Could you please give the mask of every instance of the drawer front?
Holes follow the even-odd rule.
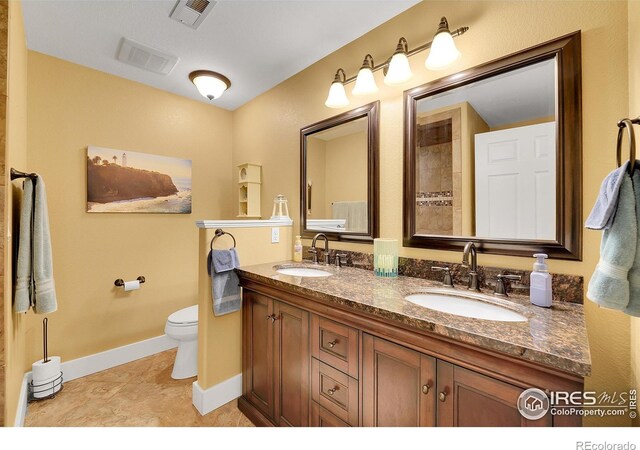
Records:
[[[358,380],[358,330],[321,317],[314,315],[312,317],[312,356],[324,362]]]
[[[328,411],[351,426],[358,426],[358,381],[318,360],[314,358],[312,360],[312,399]]]
[[[311,402],[311,427],[349,427],[349,424],[340,419],[321,406],[315,402]]]

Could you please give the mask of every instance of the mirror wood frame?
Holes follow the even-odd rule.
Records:
[[[530,256],[536,253],[546,253],[552,258],[582,261],[582,117],[581,80],[581,35],[578,31],[408,90],[404,92],[405,124],[404,133],[403,247],[416,247],[443,250],[461,251],[467,242],[473,241],[482,253],[518,256]],[[556,204],[556,241],[523,240],[492,238],[416,234],[416,135],[417,103],[421,99],[522,67],[557,57],[557,130],[556,155],[557,159]]]
[[[311,238],[321,231],[331,240],[368,243],[372,243],[373,239],[379,236],[379,100],[310,125],[300,130],[300,199],[301,235],[305,238]],[[362,118],[367,118],[367,151],[368,155],[367,180],[367,190],[368,196],[367,203],[368,230],[364,233],[332,232],[307,229],[307,137],[315,133]]]

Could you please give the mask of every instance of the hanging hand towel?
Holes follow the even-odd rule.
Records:
[[[613,222],[618,204],[619,194],[622,182],[625,177],[623,175],[628,173],[629,160],[620,167],[609,174],[602,183],[598,197],[594,206],[590,214],[585,223],[585,228],[597,230],[609,229]]]
[[[637,239],[637,229],[635,201],[631,177],[624,172],[620,189],[618,204],[614,219],[609,229],[605,229],[602,238],[600,250],[600,260],[590,281],[587,295],[589,299],[602,306],[623,311],[629,302],[629,285],[628,276],[636,255]]]
[[[626,313],[633,316],[640,317],[640,235],[637,241],[635,259],[628,276],[630,288],[630,293],[629,302],[624,311]],[[633,185],[636,210],[636,221],[638,228],[638,233],[640,233],[640,171],[635,170],[633,174]]]
[[[229,250],[212,250],[208,256],[208,269],[211,280],[214,316],[219,316],[234,312],[239,311],[241,306],[241,301],[239,281],[235,268],[239,266],[239,261],[236,250],[237,249],[233,248]]]
[[[57,303],[53,273],[53,268],[50,233],[45,185],[42,177],[37,177],[35,185],[35,196],[33,238],[33,270],[35,294],[33,303],[34,303],[35,312],[39,314],[46,314],[51,313],[57,310]]]
[[[27,178],[23,184],[23,193],[20,212],[20,222],[18,244],[18,255],[16,268],[15,283],[14,311],[17,313],[25,313],[33,306],[32,299],[32,271],[31,248],[31,228],[33,205],[33,186],[31,178]]]

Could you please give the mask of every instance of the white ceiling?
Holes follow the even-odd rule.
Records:
[[[556,74],[555,59],[548,60],[498,75],[423,99],[418,102],[418,112],[432,111],[447,106],[468,102],[489,126],[493,127],[553,116],[556,116]]]
[[[204,69],[220,72],[231,80],[232,86],[222,97],[212,102],[216,106],[233,110],[420,1],[417,0],[219,0],[197,31],[168,18],[178,0],[23,0],[27,44],[30,49],[207,103],[187,78],[192,70]],[[169,75],[163,76],[125,64],[115,59],[122,36],[179,57],[179,62]]]

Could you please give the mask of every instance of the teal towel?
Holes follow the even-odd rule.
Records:
[[[23,197],[21,206],[18,254],[16,271],[14,312],[27,312],[31,307],[39,314],[47,314],[57,310],[57,302],[53,274],[52,257],[47,202],[44,182],[41,177],[36,177],[34,194],[34,183],[30,177],[25,180],[23,186]]]
[[[31,178],[27,178],[23,184],[23,193],[20,212],[20,223],[18,241],[18,254],[16,268],[14,291],[14,303],[13,308],[16,313],[25,313],[33,306],[32,297],[32,271],[31,248],[31,226],[33,206],[33,186]]]
[[[638,228],[636,216],[636,204],[631,177],[625,173],[620,190],[618,204],[614,219],[610,228],[605,230],[602,237],[600,252],[600,260],[589,283],[587,297],[594,302],[602,306],[618,310],[624,310],[629,302],[630,291],[628,276],[636,255],[638,236]]]
[[[624,312],[630,315],[640,317],[640,237],[639,235],[636,246],[636,253],[634,262],[628,276],[630,288],[630,293],[629,302]],[[638,232],[640,232],[640,172],[635,169],[633,176],[633,185],[636,209],[636,222],[639,227]]]

